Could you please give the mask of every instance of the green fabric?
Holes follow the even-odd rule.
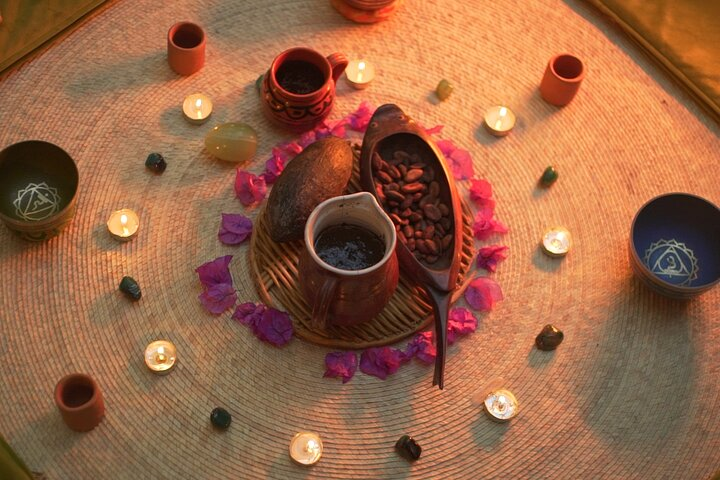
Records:
[[[32,480],[32,475],[24,463],[15,453],[6,442],[2,436],[0,436],[0,479],[15,480]]]
[[[708,111],[716,120],[720,120],[720,0],[588,0],[615,21],[666,68]]]

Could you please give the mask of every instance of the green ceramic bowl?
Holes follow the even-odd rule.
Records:
[[[35,140],[16,143],[9,146],[0,152],[0,218],[8,228],[27,240],[42,241],[57,235],[71,220],[75,212],[79,175],[74,161],[63,149],[51,143]]]

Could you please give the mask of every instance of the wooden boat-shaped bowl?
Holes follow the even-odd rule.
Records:
[[[456,288],[462,248],[462,208],[453,178],[442,153],[426,132],[394,104],[386,104],[377,109],[371,119],[363,140],[360,161],[360,182],[363,189],[374,194],[383,208],[394,221],[398,235],[396,250],[401,270],[423,287],[432,301],[435,318],[435,333],[437,352],[433,384],[442,389],[444,384],[444,370],[447,341],[447,319],[452,291]],[[420,213],[428,202],[441,208],[441,220],[435,220],[438,212],[430,208],[432,215]],[[418,181],[404,181],[413,177],[401,171],[423,169],[423,177]],[[411,237],[416,237],[422,226],[423,237],[411,241],[403,232],[407,225],[414,231]],[[400,202],[398,195],[386,193],[396,188],[394,183],[407,203]],[[407,188],[407,184],[423,183],[423,190],[416,192],[417,184]],[[423,216],[419,222],[416,216],[408,215],[408,210]],[[408,197],[416,199],[407,207]],[[432,246],[437,248],[429,248],[427,240],[432,240]],[[435,232],[426,230],[431,223]],[[431,182],[438,183],[434,188],[430,186]]]

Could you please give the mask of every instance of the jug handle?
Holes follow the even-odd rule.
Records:
[[[348,64],[348,59],[344,54],[340,53],[333,53],[327,57],[328,62],[330,63],[332,74],[333,79],[336,84],[339,78],[345,70]]]
[[[330,305],[338,285],[337,277],[325,278],[325,279],[314,302],[313,307],[311,323],[314,328],[326,329],[329,326],[328,317]]]

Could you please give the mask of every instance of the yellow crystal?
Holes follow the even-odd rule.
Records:
[[[248,125],[243,123],[225,123],[214,127],[207,135],[205,139],[205,146],[210,154],[222,160],[233,162],[244,162],[250,160],[255,154],[257,147],[257,135],[254,129]]]

